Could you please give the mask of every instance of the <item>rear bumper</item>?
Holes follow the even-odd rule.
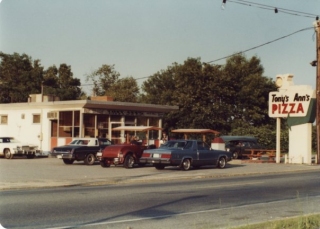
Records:
[[[75,159],[74,155],[72,154],[57,154],[56,157],[60,159]]]
[[[141,163],[150,164],[163,164],[168,165],[172,164],[170,159],[165,159],[149,158],[140,158],[139,162]]]

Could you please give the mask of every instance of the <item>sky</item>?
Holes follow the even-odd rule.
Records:
[[[58,66],[63,63],[71,66],[74,77],[81,79],[85,91],[90,93],[92,86],[86,82],[86,76],[105,64],[114,65],[114,69],[119,72],[121,77],[134,77],[140,86],[149,76],[166,69],[174,63],[182,64],[189,58],[200,58],[202,62],[207,62],[218,65],[224,65],[226,61],[225,57],[242,51],[250,50],[244,53],[248,59],[254,56],[259,58],[264,69],[264,76],[275,79],[278,74],[294,74],[293,81],[295,85],[310,85],[314,90],[316,86],[316,67],[311,67],[310,62],[316,59],[316,36],[313,26],[316,16],[320,14],[320,0],[228,0],[222,8],[222,0],[4,0],[0,1],[0,51],[9,54],[17,53],[21,54],[25,53],[34,60],[39,59],[44,69],[54,65]],[[282,12],[290,9],[290,14]],[[275,13],[273,7],[280,10]]]

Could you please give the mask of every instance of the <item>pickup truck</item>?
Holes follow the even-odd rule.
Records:
[[[102,150],[107,147],[111,145],[112,145],[112,143],[109,139],[103,138],[74,138],[69,144],[62,146],[54,147],[51,152],[51,157],[56,157],[60,159],[62,159],[65,164],[73,164],[74,161],[83,161],[87,165],[93,165],[97,159],[96,160],[96,155],[98,151]]]
[[[12,137],[0,137],[0,156],[4,157],[7,159],[12,159],[14,155],[15,156],[25,156],[29,159],[34,158],[37,154],[41,154],[41,150],[38,150],[38,146],[31,144],[26,143],[22,143]]]
[[[226,167],[227,162],[232,160],[232,156],[231,152],[220,150],[215,150],[210,148],[208,144],[202,141],[192,140],[171,140],[161,145],[158,149],[153,149],[145,150],[141,158],[140,159],[140,163],[148,163],[152,164],[156,169],[161,170],[168,166],[177,166],[183,170],[189,170],[191,167],[196,168],[207,165],[214,165],[221,169]]]
[[[135,142],[130,144],[128,143],[113,145],[106,148],[104,150],[97,153],[97,158],[99,159],[101,167],[110,167],[111,164],[118,165],[122,165],[126,168],[133,168],[135,164],[144,165],[144,163],[139,163],[139,160],[144,150],[150,148],[155,148],[155,145],[146,146],[141,144],[141,142]]]

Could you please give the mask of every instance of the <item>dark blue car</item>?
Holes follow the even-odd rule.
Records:
[[[196,168],[207,165],[215,165],[220,168],[225,168],[228,161],[231,161],[232,157],[231,153],[226,151],[218,150],[211,149],[209,145],[203,141],[191,140],[171,140],[163,144],[157,149],[148,149],[144,151],[140,159],[140,163],[147,163],[152,164],[157,169],[163,169],[167,166],[177,166],[184,170],[189,170],[191,167]]]

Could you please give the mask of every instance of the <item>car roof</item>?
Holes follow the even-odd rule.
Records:
[[[257,138],[252,136],[230,136],[224,135],[226,136],[220,136],[220,138],[222,138],[225,142],[234,141],[246,141],[250,140],[253,141],[257,141]]]

